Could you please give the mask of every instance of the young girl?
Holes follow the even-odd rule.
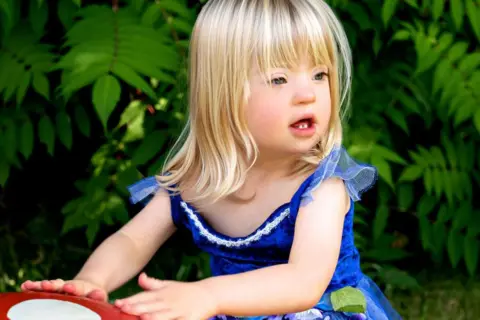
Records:
[[[189,120],[180,147],[159,176],[146,178],[130,187],[132,202],[144,202],[146,207],[126,225],[99,246],[72,281],[55,280],[23,283],[22,289],[64,292],[102,300],[111,292],[139,273],[163,243],[180,227],[190,231],[196,244],[211,255],[212,278],[186,283],[151,278],[141,273],[138,284],[145,290],[135,295],[114,302],[117,307],[142,319],[295,319],[400,319],[377,286],[360,269],[359,254],[354,244],[353,221],[354,203],[376,180],[376,171],[372,167],[355,163],[341,146],[342,134],[342,114],[348,102],[351,76],[350,50],[344,31],[331,9],[322,0],[210,0],[203,8],[194,27],[191,42]]]

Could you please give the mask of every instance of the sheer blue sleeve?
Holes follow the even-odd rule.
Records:
[[[141,203],[146,205],[148,202],[160,188],[160,186],[154,176],[152,176],[143,179],[127,187],[130,194],[130,201],[132,204]]]
[[[352,159],[345,149],[341,146],[336,146],[330,153],[330,154],[321,161],[313,175],[310,183],[303,193],[301,199],[301,206],[305,205],[313,201],[312,192],[317,189],[322,182],[329,178],[336,177],[341,178],[345,183],[349,195],[353,201],[358,201],[363,193],[372,187],[375,183],[377,179],[377,171],[373,166],[359,163]]]
[[[137,182],[127,187],[130,194],[130,202],[133,204],[142,203],[140,204],[146,205],[160,189],[161,187],[160,185],[154,176],[150,176],[140,180]],[[171,211],[172,218],[176,226],[179,227],[182,225],[182,211],[179,206],[180,202],[180,198],[178,195],[174,195],[167,189],[170,197]]]

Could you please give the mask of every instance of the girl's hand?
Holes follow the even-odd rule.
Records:
[[[197,320],[208,319],[216,314],[216,302],[206,289],[197,283],[188,283],[173,281],[163,281],[148,277],[144,272],[139,276],[139,284],[145,291],[124,299],[116,300],[115,305],[120,308],[123,312],[139,316],[143,320],[169,320],[174,319]]]
[[[87,281],[83,280],[75,280],[65,281],[61,279],[55,280],[32,281],[28,280],[21,285],[22,291],[38,291],[49,292],[64,293],[71,294],[77,296],[83,296],[94,300],[103,301],[107,301],[108,297],[107,293],[104,289],[97,285]]]

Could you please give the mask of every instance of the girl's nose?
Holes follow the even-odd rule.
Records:
[[[316,97],[315,93],[313,89],[309,87],[304,87],[300,89],[300,88],[296,91],[292,101],[294,105],[304,105],[313,103],[316,101]]]

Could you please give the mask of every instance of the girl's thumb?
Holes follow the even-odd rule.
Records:
[[[164,286],[164,282],[160,280],[153,278],[147,276],[145,272],[144,272],[140,274],[139,279],[139,284],[143,289],[148,290],[152,290],[159,289]]]

